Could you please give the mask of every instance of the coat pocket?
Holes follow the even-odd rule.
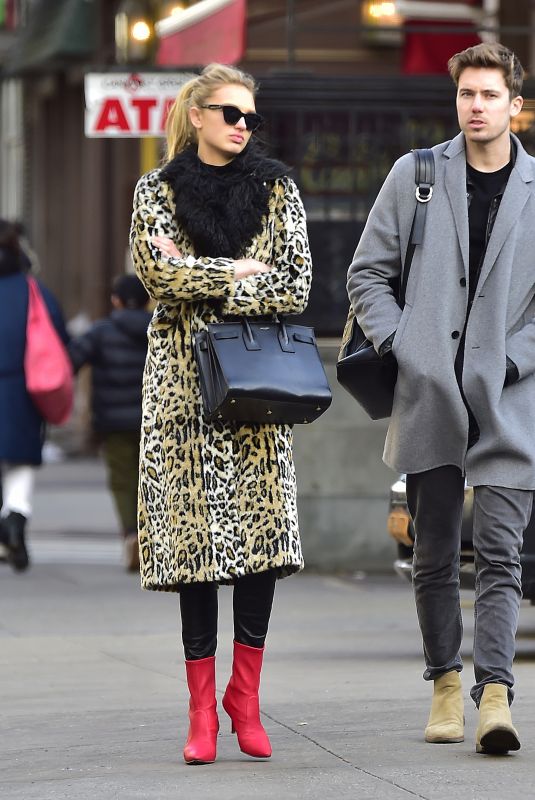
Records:
[[[397,360],[403,340],[404,333],[407,325],[412,308],[411,304],[406,302],[396,331],[392,345],[392,351]]]

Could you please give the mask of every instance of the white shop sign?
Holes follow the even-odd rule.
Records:
[[[187,73],[111,73],[90,73],[85,75],[85,136],[90,137],[128,137],[163,136],[167,114],[181,87],[192,75]]]

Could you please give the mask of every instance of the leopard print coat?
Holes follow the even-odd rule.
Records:
[[[195,257],[192,242],[176,220],[173,190],[156,169],[141,177],[136,187],[130,239],[135,270],[157,304],[149,329],[149,344],[144,377],[139,499],[139,532],[142,587],[150,590],[179,591],[181,583],[210,582],[229,583],[246,574],[276,569],[281,577],[303,568],[296,504],[296,484],[292,453],[292,431],[290,426],[209,422],[203,418],[199,383],[192,348],[192,336],[209,322],[221,321],[225,315],[257,315],[303,312],[307,302],[311,278],[311,264],[304,210],[295,183],[285,175],[272,181],[267,214],[263,219],[261,232],[250,243],[244,255],[275,266],[270,272],[235,281],[233,263],[229,258]],[[182,255],[179,259],[163,257],[150,241],[153,235],[172,237]]]

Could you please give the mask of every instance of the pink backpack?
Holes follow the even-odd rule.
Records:
[[[32,277],[27,278],[29,291],[24,364],[26,387],[35,406],[45,421],[54,424],[62,424],[66,422],[71,412],[73,403],[73,372],[67,352],[53,324],[37,283]]]

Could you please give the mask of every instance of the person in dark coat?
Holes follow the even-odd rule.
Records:
[[[28,304],[28,285],[26,276],[30,263],[21,246],[16,224],[0,219],[0,464],[2,476],[2,503],[0,515],[0,540],[7,549],[7,558],[14,570],[23,571],[30,565],[25,539],[26,523],[31,514],[35,468],[41,464],[45,430],[44,420],[32,402],[25,385],[24,361]],[[62,341],[67,344],[68,336],[58,302],[46,287],[39,281],[39,287],[53,323]]]
[[[92,428],[102,442],[108,470],[108,484],[112,493],[124,536],[126,565],[129,570],[136,570],[139,566],[137,531],[137,498],[139,449],[141,422],[141,399],[143,375],[147,348],[147,329],[152,314],[146,310],[149,297],[141,281],[133,274],[119,276],[114,283],[111,298],[113,310],[109,316],[95,322],[84,335],[71,341],[69,351],[74,370],[78,371],[85,364],[92,364]]]

